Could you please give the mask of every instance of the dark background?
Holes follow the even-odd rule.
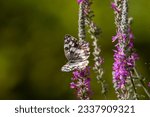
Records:
[[[0,99],[76,99],[74,95],[74,91],[69,88],[71,73],[65,73],[61,72],[61,68],[67,61],[64,55],[63,48],[64,34],[70,34],[76,37],[78,32],[77,28],[78,12],[78,5],[76,0],[0,0]],[[134,21],[132,26],[134,32],[135,38],[135,46],[140,57],[140,59],[137,63],[137,67],[141,74],[150,82],[150,23],[150,17],[149,13],[150,5],[150,0],[129,0],[129,11],[129,15],[133,17]],[[110,38],[115,34],[114,16],[113,11],[110,6],[110,0],[94,0],[94,3],[92,7],[96,15],[95,21],[102,29],[102,34],[100,42],[102,50],[102,54],[105,59],[104,68],[105,73],[104,77],[109,85],[108,99],[116,99],[116,96],[114,92],[112,81],[112,73],[113,53],[112,49],[114,48]],[[91,75],[92,81],[92,89],[94,94],[92,99],[104,99],[100,92],[100,86],[97,84],[96,79],[94,74]],[[142,89],[140,92],[142,93]]]

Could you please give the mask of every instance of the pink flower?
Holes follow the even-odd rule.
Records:
[[[117,7],[115,3],[112,2],[111,5],[112,9],[117,12],[119,13],[120,11]]]
[[[150,87],[150,81],[148,84],[148,87]]]
[[[77,1],[79,4],[85,0],[77,0]]]
[[[90,67],[87,66],[85,69],[81,70],[77,70],[73,71],[73,78],[71,79],[72,81],[70,84],[70,88],[73,89],[77,90],[76,91],[77,97],[80,99],[85,100],[89,99],[91,94],[90,81],[89,74],[90,76]]]

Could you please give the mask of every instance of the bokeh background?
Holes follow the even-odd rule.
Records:
[[[61,72],[61,68],[67,61],[64,55],[63,47],[65,34],[70,34],[76,37],[78,32],[77,28],[78,16],[78,5],[76,0],[0,0],[0,99],[67,99],[76,99],[74,94],[74,90],[70,89],[69,84],[71,80],[71,73],[65,73]],[[134,32],[135,38],[135,46],[140,57],[140,59],[137,63],[138,69],[143,76],[150,82],[150,16],[149,12],[150,6],[150,0],[129,0],[129,15],[133,17],[134,21],[132,26]],[[101,46],[102,50],[102,54],[105,59],[104,68],[105,73],[104,76],[109,86],[108,99],[116,99],[116,96],[114,92],[112,81],[112,77],[111,70],[112,72],[113,54],[113,45],[111,41],[111,37],[115,34],[114,16],[113,11],[110,6],[110,0],[94,0],[94,3],[92,7],[94,11],[96,16],[94,20],[102,29],[102,34],[101,38],[99,42]],[[91,75],[92,81],[91,86],[94,93],[92,99],[105,99],[101,94],[101,90],[99,85],[98,85],[94,74]],[[139,92],[143,93],[142,90]]]

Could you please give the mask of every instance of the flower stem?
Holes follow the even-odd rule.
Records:
[[[84,8],[84,4],[82,1],[79,5],[79,14],[78,27],[78,34],[79,40],[84,40],[86,37],[85,25],[85,21]]]
[[[136,76],[139,80],[141,84],[143,89],[149,98],[150,100],[150,94],[146,88],[146,87],[143,80],[140,76],[139,73],[138,73],[136,68],[134,66],[134,72]]]
[[[132,76],[131,78],[131,82],[134,92],[134,94],[137,100],[139,99],[138,96],[134,82]]]
[[[86,25],[88,28],[88,33],[89,33],[92,40],[93,40],[93,44],[92,45],[94,48],[94,50],[92,54],[93,54],[94,58],[94,64],[95,62],[93,69],[97,75],[96,78],[98,83],[100,84],[101,88],[101,92],[104,96],[106,100],[107,86],[104,79],[102,78],[103,76],[104,71],[102,67],[102,65],[104,61],[102,57],[101,56],[101,49],[98,45],[98,42],[101,32],[100,28],[95,24],[93,20],[94,16],[94,12],[91,10],[91,6],[92,2],[90,0],[86,0],[88,1],[85,4],[85,11],[86,19],[85,17]]]

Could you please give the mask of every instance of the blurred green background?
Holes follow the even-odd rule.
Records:
[[[76,99],[74,94],[74,90],[69,88],[69,84],[71,80],[71,73],[65,73],[61,72],[61,68],[67,61],[64,55],[63,47],[64,39],[64,34],[70,34],[76,37],[78,32],[77,28],[78,12],[78,5],[76,0],[0,0],[0,99]],[[150,6],[150,0],[129,0],[130,4],[130,10],[129,8],[130,16],[134,17],[133,29],[135,37],[135,46],[140,57],[140,59],[137,63],[138,69],[142,75],[150,81],[150,24],[150,16],[149,12]],[[109,86],[108,99],[117,99],[113,88],[111,70],[112,70],[113,54],[112,50],[114,45],[111,41],[111,37],[116,34],[115,33],[114,17],[113,12],[110,6],[110,0],[94,0],[94,3],[92,7],[94,11],[96,16],[94,20],[102,29],[102,34],[100,42],[102,50],[102,54],[105,59],[104,68],[105,72],[104,76]],[[92,89],[94,94],[92,99],[103,99],[105,98],[101,95],[100,86],[97,84],[96,79],[94,74],[92,74]]]

